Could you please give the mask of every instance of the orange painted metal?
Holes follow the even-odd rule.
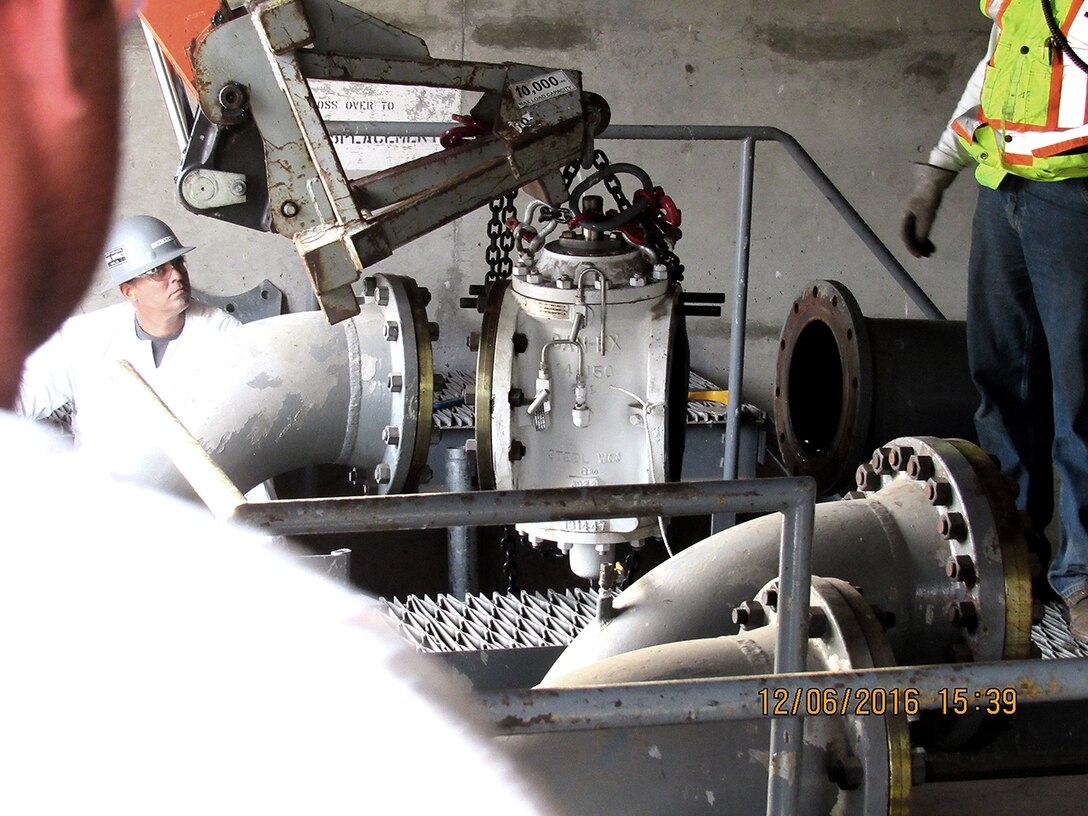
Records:
[[[195,45],[210,26],[212,18],[226,4],[219,0],[145,0],[140,10],[140,17],[151,30],[166,57],[182,79],[190,92],[195,96],[194,71],[191,55]]]

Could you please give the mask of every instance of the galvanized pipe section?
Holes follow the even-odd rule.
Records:
[[[779,560],[779,620],[774,667],[776,674],[799,672],[805,669],[809,622],[809,589],[811,582],[811,554],[814,525],[814,492],[811,502],[799,505],[784,514]],[[796,812],[801,788],[801,765],[804,725],[802,718],[776,718],[771,727],[767,814],[771,816],[785,816]]]
[[[448,530],[448,563],[450,594],[460,599],[478,592],[478,553],[476,528],[468,526],[450,526]],[[464,447],[452,447],[447,450],[447,489],[451,492],[464,493],[472,490],[472,461]]]
[[[728,372],[728,387],[730,396],[742,394],[747,313],[747,305],[755,159],[755,140],[747,137],[742,143],[738,200],[738,217],[735,274],[730,336],[730,360]],[[736,479],[738,475],[739,425],[741,400],[730,397],[727,407],[727,419],[723,479]],[[715,525],[714,532],[721,528]]]
[[[411,529],[433,529],[459,525],[482,526],[553,520],[623,517],[636,506],[649,515],[672,516],[707,514],[727,509],[740,513],[765,513],[784,511],[812,500],[814,485],[808,477],[718,481],[556,488],[525,491],[477,491],[473,492],[283,500],[246,504],[237,508],[231,520],[284,536]],[[805,525],[798,525],[793,532],[797,536],[805,534]]]
[[[917,703],[919,709],[951,711],[953,692],[961,688],[970,710],[984,710],[990,701],[985,689],[1014,690],[1016,705],[1088,698],[1088,657],[1046,661],[1024,660],[985,663],[912,666],[841,672],[769,674],[736,678],[667,681],[557,689],[507,690],[482,693],[479,698],[495,730],[501,734],[522,734],[715,722],[773,717],[773,707],[766,711],[768,690],[784,689],[787,700],[798,700],[798,711],[803,714],[809,690],[842,701],[848,688],[856,701],[860,690],[881,689]]]

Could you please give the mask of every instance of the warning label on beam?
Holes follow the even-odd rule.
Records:
[[[457,89],[316,80],[310,80],[311,90],[323,119],[327,122],[450,122],[450,127],[457,127],[451,116],[461,111],[463,92]],[[437,138],[421,136],[336,135],[331,138],[345,172],[349,177],[356,178],[437,152],[441,149]]]

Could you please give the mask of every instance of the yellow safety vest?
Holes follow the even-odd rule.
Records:
[[[980,105],[956,118],[951,125],[977,163],[976,178],[985,186],[996,187],[1008,173],[1036,180],[1051,181],[1088,175],[1088,153],[1068,153],[1088,146],[1088,76],[1054,45],[1039,0],[980,0],[981,12],[993,20],[998,33],[985,72]],[[1088,0],[1046,0],[1053,3],[1055,19],[1073,50],[1088,62]]]

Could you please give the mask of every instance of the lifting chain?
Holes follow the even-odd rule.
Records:
[[[513,526],[503,526],[500,542],[504,558],[503,568],[507,586],[507,594],[516,594],[518,590],[517,582],[518,576],[518,569],[515,558],[517,545],[521,538],[521,534]]]
[[[657,256],[659,261],[667,267],[670,281],[678,283],[683,281],[684,266],[663,237],[650,229],[648,243]],[[606,189],[611,195],[619,211],[627,210],[631,205],[623,190],[620,182],[616,175],[609,175],[601,180]],[[563,167],[561,174],[568,188],[573,184],[580,167],[577,162]],[[598,172],[612,164],[604,151],[596,149],[593,158],[593,169]]]
[[[514,247],[515,237],[506,225],[512,219],[516,219],[517,213],[514,203],[518,191],[514,190],[489,202],[490,216],[487,226],[488,245],[485,254],[487,269],[486,278],[488,282],[510,278],[512,270],[511,253]]]

